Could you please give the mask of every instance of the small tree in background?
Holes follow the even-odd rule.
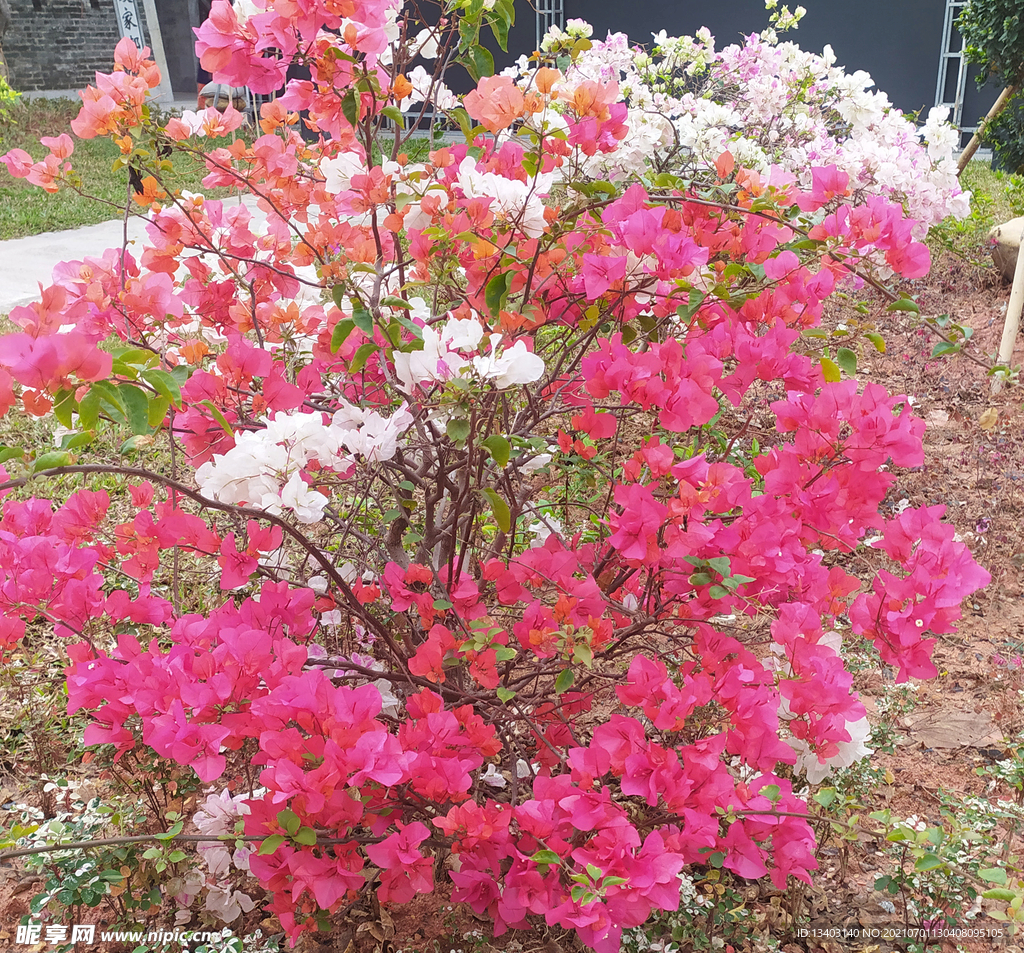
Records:
[[[962,154],[957,167],[962,172],[988,133],[991,125],[1018,91],[1024,78],[1024,21],[1019,3],[1014,0],[969,0],[957,22],[957,27],[967,42],[965,52],[968,62],[982,65],[984,73],[979,77],[979,85],[992,80],[1002,81],[1004,89]]]

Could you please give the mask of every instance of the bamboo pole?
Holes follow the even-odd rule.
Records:
[[[982,121],[978,129],[962,153],[958,162],[957,175],[961,174],[979,148],[987,126],[994,120],[1005,107],[1010,98],[1019,90],[1021,84],[1014,84],[1005,88]]]
[[[1020,323],[1021,314],[1024,309],[1024,229],[1022,229],[1013,282],[997,359],[997,364],[1010,366]],[[1002,388],[1003,377],[993,376],[991,392],[996,395]]]

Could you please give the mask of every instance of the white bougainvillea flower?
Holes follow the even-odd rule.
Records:
[[[480,780],[492,788],[503,789],[507,786],[507,781],[494,764],[490,762],[487,766],[486,772],[480,775]]]
[[[318,522],[323,519],[323,512],[329,500],[324,495],[310,488],[298,472],[294,472],[281,489],[280,496],[280,505],[291,509],[295,514],[299,522],[308,524]],[[274,513],[275,507],[279,513],[281,508],[272,506],[267,509]]]
[[[410,353],[396,353],[394,357],[396,372],[405,393],[410,393],[419,385],[446,381],[461,374],[472,362],[458,350],[475,350],[483,338],[484,328],[475,318],[463,319],[450,319],[439,331],[434,327],[427,325],[422,328],[423,350]]]
[[[543,197],[549,193],[555,173],[542,173],[525,182],[508,178],[494,173],[477,171],[477,159],[468,156],[460,165],[457,183],[466,198],[491,198],[490,210],[499,218],[518,225],[527,236],[537,238],[543,233],[547,225],[544,215]]]
[[[335,157],[322,159],[319,166],[321,174],[325,177],[325,190],[334,194],[348,190],[351,186],[351,180],[354,176],[367,174],[366,164],[358,154],[351,152],[343,152]]]
[[[531,383],[540,379],[545,369],[544,361],[538,356],[527,349],[525,342],[517,341],[511,348],[500,351],[498,347],[502,336],[494,333],[490,338],[492,351],[489,355],[478,356],[473,362],[474,369],[480,377],[491,382],[499,389]]]
[[[424,59],[431,60],[437,57],[439,48],[438,41],[434,33],[431,29],[422,29],[416,36],[411,45],[412,49],[416,54]]]
[[[813,784],[819,783],[831,774],[833,770],[848,767],[871,754],[873,749],[869,748],[866,743],[872,729],[866,716],[856,721],[846,723],[846,729],[850,736],[850,742],[838,742],[838,752],[821,763],[816,752],[811,751],[803,739],[787,738],[786,742],[797,754],[797,759],[794,769],[794,773],[805,772],[808,781]]]

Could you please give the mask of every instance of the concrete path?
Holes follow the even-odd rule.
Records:
[[[7,315],[12,308],[38,300],[40,283],[45,287],[52,284],[52,271],[55,265],[63,261],[81,260],[87,256],[99,256],[107,249],[121,247],[123,239],[123,220],[111,220],[99,224],[0,242],[0,315]],[[145,236],[145,222],[139,218],[131,218],[128,224],[128,238],[137,249]],[[258,215],[253,197],[242,200]]]

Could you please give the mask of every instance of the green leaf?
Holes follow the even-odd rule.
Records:
[[[210,412],[214,419],[229,436],[234,436],[231,426],[222,412],[216,407],[210,399],[200,401],[200,405],[206,407]]]
[[[179,863],[185,859],[188,855],[183,851],[178,850],[171,852],[168,856],[168,861],[173,864]]]
[[[689,579],[690,584],[696,586],[707,585],[711,583],[712,579],[709,573],[702,572],[692,573]]]
[[[515,659],[518,653],[513,647],[505,645],[495,645],[494,647],[496,662],[503,662]]]
[[[346,93],[342,99],[341,106],[342,112],[345,118],[351,126],[355,127],[359,118],[359,100],[356,91],[350,88]]]
[[[381,111],[382,115],[390,119],[400,126],[403,124],[404,118],[400,109],[393,105],[384,107]]]
[[[294,837],[301,827],[301,821],[297,814],[288,809],[280,811],[277,815],[277,821],[286,832],[289,835]]]
[[[494,277],[487,284],[485,288],[485,302],[489,312],[496,317],[504,306],[508,294],[509,286],[512,276],[512,272],[505,272]]]
[[[867,332],[865,336],[874,346],[877,352],[885,354],[886,350],[886,345],[882,336],[876,332]]]
[[[836,363],[848,376],[853,377],[856,375],[857,365],[857,353],[850,348],[840,347],[837,351]]]
[[[588,669],[592,667],[593,659],[593,650],[590,645],[583,643],[575,646],[573,650],[573,662],[585,665]]]
[[[446,432],[449,439],[456,443],[464,443],[469,437],[471,428],[469,420],[464,418],[451,418],[446,425]]]
[[[160,369],[150,369],[142,372],[142,378],[148,383],[162,396],[168,399],[176,408],[181,406],[182,401],[180,383],[169,373]]]
[[[827,358],[821,358],[821,365],[826,382],[840,382],[842,378],[841,370],[834,362]]]
[[[705,299],[705,295],[698,291],[692,290],[689,295],[688,305],[680,305],[677,309],[677,313],[681,321],[685,322],[690,320],[696,313]]]
[[[114,420],[119,423],[125,423],[127,419],[127,412],[120,394],[116,386],[108,381],[98,381],[93,384],[92,390],[98,392],[98,399],[106,405]]]
[[[495,18],[490,20],[488,24],[499,46],[503,52],[508,52],[508,46],[509,24],[504,20],[500,18]]]
[[[368,337],[373,338],[373,318],[370,312],[363,308],[357,308],[353,313],[352,320],[356,326]]]
[[[561,865],[561,858],[557,853],[551,850],[541,850],[534,854],[530,859],[533,863],[540,865]]]
[[[330,349],[333,354],[337,352],[355,327],[355,322],[351,319],[343,319],[336,324],[333,330],[330,342]]]
[[[152,444],[152,439],[145,435],[133,435],[122,443],[119,449],[120,454],[125,455],[137,452],[143,448]]]
[[[167,397],[159,396],[150,399],[148,410],[148,423],[151,428],[158,428],[164,420],[170,406],[170,402]]]
[[[37,473],[42,471],[73,464],[74,460],[71,454],[63,451],[51,451],[36,458],[33,463],[33,472]]]
[[[134,365],[144,367],[153,367],[159,360],[159,356],[150,351],[141,348],[125,347],[116,347],[111,349],[114,359],[128,365]]]
[[[494,60],[490,52],[485,47],[474,43],[458,61],[464,65],[474,82],[478,83],[482,77],[494,75]]]
[[[146,394],[134,384],[122,383],[118,386],[126,411],[127,420],[133,434],[138,435],[149,434],[148,418],[149,414],[149,400]]]
[[[727,597],[729,593],[728,589],[718,585],[714,585],[709,588],[708,593],[711,598],[720,599]]]
[[[355,353],[348,369],[350,374],[357,374],[364,368],[370,356],[379,350],[379,346],[375,343],[371,341],[360,346]]]
[[[414,306],[406,300],[394,295],[387,295],[380,300],[380,305],[407,310],[412,310]]]
[[[915,862],[914,868],[918,871],[927,871],[936,869],[944,865],[944,861],[936,855],[931,853],[926,853]]]
[[[983,891],[982,898],[998,900],[1005,902],[1009,902],[1015,899],[1016,895],[1014,891],[1006,888],[995,888]]]
[[[292,839],[297,843],[306,846],[314,846],[317,842],[317,836],[315,830],[309,827],[301,827]]]
[[[93,431],[82,431],[73,434],[65,435],[62,439],[60,449],[67,451],[75,449],[79,447],[87,445],[95,439],[95,435]]]
[[[915,301],[905,298],[901,298],[887,306],[886,311],[897,311],[908,312],[916,314],[920,314],[920,308]]]
[[[345,288],[343,284],[336,284],[331,287],[331,296],[336,306],[340,309],[345,295]]]
[[[934,358],[948,355],[958,353],[962,347],[958,342],[944,341],[939,341],[934,347],[931,353],[931,357]]]
[[[827,787],[820,790],[813,795],[813,800],[820,806],[827,809],[834,803],[837,797],[837,792],[835,788]]]
[[[72,417],[77,408],[74,389],[62,389],[55,398],[53,406],[53,411],[56,418],[61,425],[70,430],[73,426]]]
[[[505,500],[493,489],[488,487],[481,490],[490,503],[495,520],[500,530],[505,533],[509,532],[511,528],[511,515],[509,507]]]
[[[157,840],[164,841],[168,841],[180,834],[183,828],[183,821],[179,820],[167,831],[154,835]]]
[[[1005,869],[1001,867],[982,868],[978,872],[979,877],[990,883],[1005,885],[1008,881],[1007,873]]]
[[[467,142],[471,142],[474,137],[472,133],[473,128],[473,124],[466,110],[462,106],[449,111],[449,115],[457,122]]]
[[[273,853],[287,839],[282,835],[277,834],[268,837],[263,840],[257,852],[260,855],[266,856]]]
[[[79,426],[87,430],[92,430],[97,426],[99,418],[100,402],[100,393],[93,386],[82,399],[79,406]]]
[[[516,692],[500,685],[496,690],[497,696],[502,703],[506,703],[515,696]]]
[[[730,575],[731,565],[729,557],[716,557],[707,560],[707,563],[721,575],[726,576]]]
[[[556,678],[554,686],[554,690],[556,694],[561,694],[570,689],[574,683],[575,678],[575,674],[572,668],[567,668],[562,670]]]
[[[495,461],[500,467],[505,468],[509,462],[511,451],[511,446],[508,440],[504,436],[498,435],[491,435],[482,442],[489,452]]]

